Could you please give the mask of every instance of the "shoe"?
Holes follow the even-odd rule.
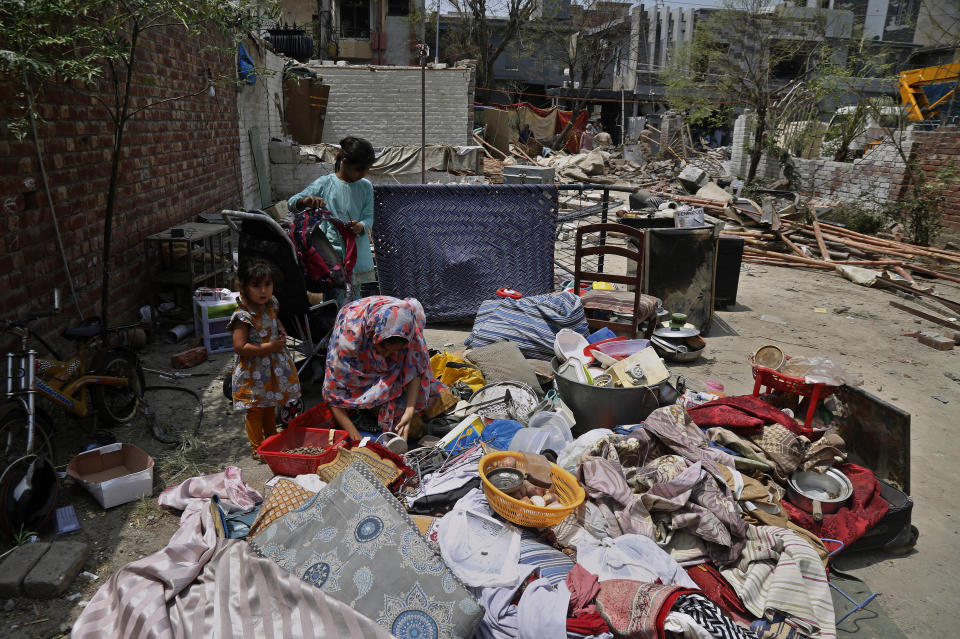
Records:
[[[263,458],[258,452],[254,451],[251,456],[254,460],[259,462],[261,463],[265,463]]]
[[[382,438],[384,440],[383,445],[392,452],[398,455],[402,455],[408,451],[408,445],[406,440],[394,433],[385,433]]]

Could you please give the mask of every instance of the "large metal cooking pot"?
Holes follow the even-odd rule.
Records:
[[[580,432],[594,428],[612,428],[619,425],[628,425],[640,423],[655,409],[675,403],[680,394],[667,380],[652,386],[639,386],[631,388],[601,387],[581,383],[564,378],[558,374],[560,362],[554,357],[551,363],[559,396],[570,409],[576,421],[576,430]]]
[[[791,503],[805,511],[812,514],[816,521],[822,520],[823,514],[832,514],[838,511],[852,496],[853,488],[851,481],[839,470],[832,468],[822,474],[811,471],[797,471],[791,474],[787,482],[788,496]]]

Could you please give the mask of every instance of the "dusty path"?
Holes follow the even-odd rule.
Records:
[[[694,387],[706,379],[722,380],[728,393],[743,394],[753,390],[747,356],[760,344],[775,342],[791,354],[829,356],[863,377],[865,389],[912,413],[912,465],[913,521],[922,534],[914,552],[901,558],[879,553],[863,553],[841,564],[882,594],[878,601],[907,636],[916,639],[955,636],[956,590],[950,587],[960,568],[956,545],[960,538],[960,513],[953,498],[960,475],[960,441],[953,432],[960,406],[960,384],[944,374],[960,375],[960,351],[936,352],[901,334],[934,326],[890,307],[891,294],[861,287],[830,273],[744,265],[737,305],[716,315],[727,327],[710,334],[706,358],[671,371],[686,375]],[[157,508],[155,498],[103,511],[82,489],[67,480],[61,502],[75,505],[84,529],[74,536],[87,540],[95,549],[85,568],[100,578],[94,582],[80,577],[66,593],[81,595],[72,601],[39,602],[17,599],[10,611],[0,612],[0,635],[11,637],[50,637],[64,634],[80,611],[79,603],[90,598],[100,584],[122,565],[160,549],[177,527],[178,517]],[[221,355],[189,372],[210,374],[172,382],[149,375],[148,383],[184,385],[204,394],[205,410],[201,435],[186,452],[153,441],[142,421],[115,431],[120,439],[142,446],[157,459],[156,492],[193,474],[218,470],[229,463],[242,467],[245,480],[261,491],[270,471],[250,458],[239,414],[233,413],[220,393],[220,373],[232,365],[232,356]],[[185,393],[153,392],[149,397],[164,423],[192,424],[195,401]],[[461,343],[468,332],[441,327],[427,330],[428,342],[437,347],[449,342]],[[173,347],[156,344],[143,355],[147,367],[167,368]],[[62,420],[58,427],[64,451],[76,450],[83,439],[72,422]],[[937,284],[946,297],[960,300],[960,289]],[[814,308],[827,308],[827,314],[814,312]]]

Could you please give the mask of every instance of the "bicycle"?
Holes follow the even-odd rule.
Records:
[[[0,320],[2,332],[15,334],[20,340],[20,351],[6,353],[6,402],[0,406],[0,467],[7,468],[24,456],[43,455],[54,461],[56,450],[53,434],[53,422],[44,410],[35,403],[37,395],[61,406],[74,416],[82,418],[91,414],[91,405],[98,414],[112,424],[126,424],[136,416],[143,398],[144,378],[139,359],[133,352],[123,347],[107,346],[104,337],[131,327],[127,326],[106,328],[99,317],[93,317],[63,331],[61,336],[78,343],[78,352],[66,361],[39,335],[31,333],[29,327],[36,320],[56,315],[60,312],[59,291],[54,290],[54,309],[27,314],[15,320]],[[29,342],[34,339],[52,354],[53,358],[40,358]]]

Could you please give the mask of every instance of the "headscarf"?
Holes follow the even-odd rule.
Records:
[[[430,380],[424,373],[431,371],[428,350],[423,335],[425,316],[422,306],[416,299],[408,298],[403,300],[386,296],[373,296],[352,302],[343,307],[339,313],[330,339],[323,390],[324,400],[331,405],[348,408],[371,408],[388,403],[402,396],[408,383],[416,377],[424,378],[424,384]],[[402,337],[409,343],[403,350],[384,357],[373,347],[392,337]],[[422,387],[417,407],[419,411],[426,393]]]

